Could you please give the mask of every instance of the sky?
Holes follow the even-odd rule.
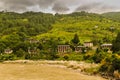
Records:
[[[32,11],[39,12],[54,13],[66,13],[77,12],[84,11],[96,13],[112,12],[118,11],[116,12],[120,11],[120,4],[119,6],[120,0],[0,0],[0,11],[11,11],[18,12],[22,13],[20,12]]]

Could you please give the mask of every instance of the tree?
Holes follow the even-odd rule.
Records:
[[[113,48],[112,46],[113,53],[120,51],[120,31],[117,35],[116,39],[113,41]]]
[[[17,50],[19,51],[15,51],[17,52],[15,53],[17,57],[24,57],[25,55],[25,51],[21,49]]]
[[[79,35],[75,34],[73,39],[71,40],[73,44],[77,45],[80,41],[78,36]]]
[[[4,50],[6,46],[4,43],[0,42],[0,52],[1,54]]]

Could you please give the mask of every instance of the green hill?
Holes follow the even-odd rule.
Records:
[[[40,39],[44,37],[44,38],[49,37],[55,37],[59,38],[64,42],[62,43],[66,42],[70,42],[70,41],[73,37],[73,36],[76,32],[79,35],[81,42],[88,41],[96,40],[99,41],[105,42],[105,41],[102,40],[105,39],[109,40],[107,41],[106,42],[111,42],[116,35],[117,32],[119,31],[120,27],[119,28],[120,23],[116,22],[113,21],[113,20],[106,18],[101,15],[90,13],[82,12],[76,13],[78,12],[70,14],[62,15],[56,15],[57,19],[53,25],[52,24],[53,28],[50,31],[46,33],[41,35],[37,35],[37,38]]]
[[[103,16],[111,19],[115,21],[119,21],[120,23],[120,12],[110,12],[102,14]]]
[[[28,12],[21,14],[10,12],[0,12],[0,46],[1,44],[0,48],[1,52],[3,52],[5,48],[9,47],[10,48],[14,49],[16,53],[16,50],[19,50],[19,48],[23,48],[24,46],[22,47],[20,46],[24,44],[24,40],[25,41],[30,38],[34,36],[42,34],[47,32],[52,29],[52,24],[55,23],[55,19],[53,15],[51,14],[46,14],[39,12],[40,13]],[[27,51],[27,47],[26,50],[24,47],[24,51],[25,50]]]
[[[112,13],[98,14],[83,12],[77,12],[69,14],[55,14],[55,15],[47,13],[35,12],[28,12],[20,14],[11,12],[0,12],[0,62],[6,60],[26,59],[37,60],[70,60],[85,61],[93,63],[93,62],[98,63],[101,65],[99,69],[97,68],[93,69],[93,68],[89,69],[85,69],[86,72],[93,72],[93,74],[100,72],[103,76],[103,72],[108,73],[107,75],[113,75],[114,71],[118,72],[119,70],[120,72],[120,56],[119,45],[120,43],[119,36],[118,32],[120,32],[120,24],[119,13]],[[111,54],[111,51],[109,51],[109,48],[101,49],[99,46],[103,43],[113,43],[114,48],[113,46],[112,50],[117,52],[116,53],[118,54]],[[84,43],[82,42],[86,42],[87,41],[92,41],[97,48],[96,51],[93,49],[86,47],[86,48],[81,45]],[[64,54],[60,53],[57,51],[58,47],[56,47],[60,44],[70,44],[68,45],[70,46],[66,45],[71,48],[64,47],[66,50]],[[79,46],[76,45],[82,46],[81,50],[81,52],[77,53],[73,50]],[[118,35],[116,39],[116,37],[117,33]],[[77,68],[73,66],[76,70]]]
[[[92,41],[96,44],[107,43],[113,42],[112,41],[120,29],[120,24],[119,22],[115,22],[114,20],[103,17],[103,15],[96,14],[92,13],[82,12],[77,12],[69,14],[58,14],[52,15],[52,14],[37,12],[39,13],[32,12],[28,12],[21,14],[10,12],[0,12],[0,45],[1,52],[3,52],[5,48],[9,47],[13,49],[15,52],[21,48],[26,51],[30,45],[27,43],[25,42],[30,38],[34,38],[41,41],[46,40],[44,41],[50,40],[48,41],[58,42],[58,44],[61,44],[70,43],[71,39],[73,38],[74,34],[78,34],[80,41],[81,45],[84,41]],[[46,43],[46,44],[51,46],[52,43],[48,42],[50,43]],[[39,43],[37,46],[41,47],[40,46]]]

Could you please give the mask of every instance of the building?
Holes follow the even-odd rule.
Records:
[[[72,50],[70,47],[70,45],[58,45],[58,50],[57,48],[59,54],[60,53],[65,53],[73,51]]]
[[[100,47],[103,49],[107,49],[111,50],[112,46],[112,44],[102,44]]]
[[[40,41],[32,38],[27,40],[31,43],[38,43]]]
[[[13,50],[12,50],[8,48],[9,49],[5,49],[4,52],[4,53],[9,54],[13,53]]]
[[[36,47],[32,48],[29,47],[28,49],[28,53],[31,55],[36,55],[37,53],[37,48]]]
[[[75,48],[75,52],[79,52],[78,53],[83,51],[83,48],[85,48],[85,46],[76,46]]]
[[[91,42],[84,42],[84,46],[90,48],[94,47],[93,46],[93,43]]]

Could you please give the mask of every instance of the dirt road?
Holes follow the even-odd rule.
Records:
[[[65,68],[60,67],[52,65],[44,64],[28,64],[12,63],[1,63],[0,66],[0,80],[106,80],[102,78],[97,76],[90,76],[82,74],[73,70],[72,70]]]

